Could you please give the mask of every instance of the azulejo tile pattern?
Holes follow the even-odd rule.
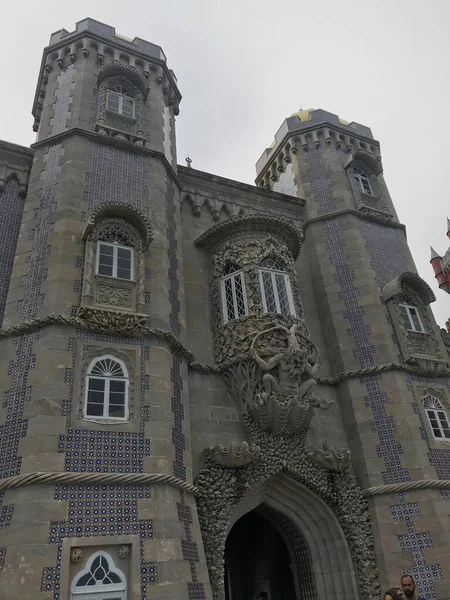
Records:
[[[436,598],[436,595],[433,584],[443,581],[444,579],[440,565],[427,564],[424,557],[424,550],[433,547],[430,533],[417,533],[415,527],[415,521],[424,517],[418,503],[406,503],[403,494],[399,493],[399,504],[391,505],[391,512],[394,521],[403,521],[409,530],[407,534],[397,536],[400,548],[402,552],[408,552],[412,554],[414,566],[403,570],[403,574],[408,575],[412,575],[422,596],[428,600]]]
[[[0,529],[6,528],[10,526],[12,517],[14,510],[14,505],[8,505],[2,506],[3,502],[4,494],[0,492]]]
[[[2,241],[2,252],[0,256],[0,327],[2,323],[9,285],[15,254],[20,227],[24,201],[19,195],[19,182],[14,177],[6,183],[3,192],[0,193],[0,238]]]
[[[41,175],[42,185],[39,195],[39,205],[35,214],[35,225],[32,248],[30,252],[28,261],[29,267],[28,273],[23,280],[24,293],[23,298],[19,303],[18,309],[22,320],[30,320],[36,317],[38,309],[43,304],[44,296],[41,292],[41,286],[46,277],[46,259],[49,255],[51,250],[48,246],[48,235],[53,232],[52,218],[55,208],[55,196],[58,183],[58,177],[61,172],[60,160],[62,155],[62,149],[60,145],[50,146],[45,157],[45,169]]]
[[[150,440],[144,436],[145,423],[148,418],[148,412],[145,405],[145,392],[149,384],[148,377],[145,373],[146,365],[149,359],[150,351],[143,338],[120,338],[94,333],[86,330],[78,329],[77,337],[69,340],[68,350],[72,357],[72,367],[66,370],[65,378],[69,388],[68,399],[62,404],[62,414],[67,417],[66,433],[60,435],[58,451],[65,454],[65,467],[66,471],[87,472],[143,472],[143,458],[150,455]],[[71,429],[71,402],[81,402],[81,398],[74,398],[73,377],[77,344],[78,342],[95,341],[113,344],[141,346],[140,379],[141,383],[140,390],[135,389],[135,393],[140,393],[141,403],[141,411],[139,417],[140,433],[83,430]]]
[[[147,214],[149,196],[148,189],[148,180],[149,164],[147,156],[107,145],[94,141],[90,141],[90,163],[91,171],[85,174],[85,184],[88,215],[99,204],[108,203],[126,205],[131,205]]]
[[[13,342],[15,349],[13,359],[9,361],[8,374],[11,379],[11,388],[5,392],[2,405],[6,412],[5,424],[0,427],[0,477],[8,477],[20,474],[21,460],[17,453],[20,439],[26,435],[28,422],[22,418],[25,403],[31,399],[31,388],[27,384],[29,370],[34,367],[33,354],[33,342],[39,336],[37,332],[14,337]]]
[[[180,492],[180,501],[177,505],[178,519],[184,524],[186,539],[181,540],[183,560],[189,562],[191,574],[191,582],[188,582],[188,594],[189,600],[207,600],[203,583],[198,582],[197,571],[196,565],[199,561],[198,547],[196,542],[192,540],[191,530],[191,526],[193,522],[191,508],[186,504],[184,492]]]
[[[400,242],[398,230],[392,227],[387,226],[369,221],[361,220],[359,226],[366,243],[366,248],[371,260],[371,265],[375,273],[377,283],[380,289],[396,277],[407,270],[407,262],[404,255],[403,248]]]
[[[354,284],[354,275],[348,263],[345,241],[342,238],[337,221],[331,220],[324,223],[324,231],[330,256],[330,261],[336,271],[335,279],[340,285],[339,299],[344,303],[343,317],[349,324],[348,335],[353,340],[355,347],[353,354],[361,368],[374,367],[376,351],[370,340],[371,333],[369,327],[364,322],[365,313],[363,307],[358,304],[359,290]],[[376,447],[377,455],[384,460],[386,470],[382,473],[384,483],[396,483],[410,480],[410,476],[407,470],[402,467],[400,458],[403,452],[401,444],[396,441],[394,436],[395,424],[394,418],[387,414],[386,406],[389,401],[387,393],[383,392],[380,386],[381,376],[371,376],[360,380],[367,387],[367,393],[364,397],[365,406],[370,407],[373,412],[372,431],[378,435],[379,443]]]
[[[43,569],[41,584],[41,592],[53,592],[53,600],[62,600],[60,588],[60,577],[62,553],[62,538],[113,536],[129,534],[139,534],[141,600],[147,600],[147,590],[148,586],[157,584],[157,568],[155,563],[145,562],[143,544],[144,540],[153,538],[153,526],[151,520],[138,520],[138,501],[150,498],[150,485],[124,486],[117,486],[113,485],[103,486],[98,485],[76,486],[61,485],[56,487],[54,499],[66,501],[68,506],[68,517],[66,521],[55,521],[50,523],[49,544],[57,544],[57,560],[56,567],[47,567]]]
[[[4,548],[0,548],[0,571],[3,570],[5,558],[6,558],[6,551],[7,549],[3,547]]]

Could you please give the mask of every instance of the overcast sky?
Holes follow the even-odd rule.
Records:
[[[3,18],[0,42],[0,62],[4,93],[0,95],[0,138],[26,146],[33,142],[31,109],[42,51],[52,32],[64,28],[72,32],[76,22],[88,16],[114,26],[117,32],[130,37],[139,37],[161,45],[177,78],[183,98],[177,124],[179,163],[189,151],[195,168],[247,183],[254,183],[256,161],[286,116],[301,108],[321,108],[371,127],[381,146],[386,179],[401,221],[406,224],[409,242],[420,274],[432,286],[438,299],[432,308],[441,327],[450,315],[450,297],[437,288],[429,262],[429,244],[443,255],[450,243],[446,236],[446,216],[450,215],[448,182],[450,171],[450,0],[277,0],[125,0],[78,0],[72,4],[55,0],[19,1],[8,3],[7,18]]]

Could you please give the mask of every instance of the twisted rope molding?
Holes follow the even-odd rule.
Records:
[[[105,473],[51,472],[34,472],[34,473],[18,475],[0,480],[0,491],[36,484],[52,483],[65,484],[85,484],[92,483],[104,485],[109,484],[132,485],[153,483],[151,484],[164,484],[192,494],[197,494],[197,487],[180,479],[173,475],[168,474],[136,473]]]
[[[86,328],[100,333],[113,335],[140,336],[152,336],[164,340],[174,349],[191,363],[194,359],[194,355],[172,332],[159,329],[154,329],[144,325],[137,327],[132,331],[115,330],[112,326],[110,331],[106,331],[105,327],[87,321],[79,317],[56,314],[50,314],[50,315],[21,323],[20,324],[0,329],[0,338],[23,334],[54,324],[82,328]]]
[[[130,330],[124,330],[111,326],[109,330],[103,325],[85,320],[79,317],[56,314],[51,314],[45,317],[39,318],[12,326],[0,329],[0,338],[23,334],[47,326],[55,324],[89,329],[104,334],[134,336],[152,336],[165,341],[182,356],[186,359],[191,370],[209,373],[220,373],[239,362],[242,358],[225,363],[213,365],[195,362],[195,356],[172,332],[164,330],[151,328],[146,325],[138,325]],[[346,380],[354,378],[361,378],[395,370],[402,371],[412,375],[427,377],[450,377],[450,369],[444,364],[429,360],[427,364],[410,365],[392,362],[363,369],[357,369],[344,372],[333,378],[326,378],[316,377],[317,383],[324,385],[336,385]]]
[[[425,480],[405,482],[393,484],[380,485],[368,488],[362,491],[363,497],[368,498],[380,495],[428,489],[445,490],[450,490],[450,480],[437,480],[431,479],[429,480]]]

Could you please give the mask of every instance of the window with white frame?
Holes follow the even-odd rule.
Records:
[[[96,273],[103,276],[119,278],[130,280],[134,280],[134,257],[133,248],[122,245],[117,241],[99,241],[97,244]]]
[[[85,568],[73,579],[71,587],[71,600],[126,600],[126,577],[120,570],[116,568],[110,555],[102,551],[98,551],[88,561]]]
[[[278,261],[272,258],[267,258],[261,263],[259,271],[260,283],[263,306],[265,312],[295,315],[295,312],[291,287],[289,276]]]
[[[226,269],[225,274],[221,281],[222,302],[224,322],[231,321],[248,314],[244,275],[243,271],[233,265],[229,265]]]
[[[418,308],[416,306],[405,304],[399,304],[399,308],[402,319],[407,330],[412,332],[425,333],[425,329],[424,328],[420,317]]]
[[[423,399],[423,405],[431,428],[436,439],[445,440],[450,440],[450,427],[447,413],[441,402],[435,397],[428,393]]]
[[[358,183],[362,192],[369,195],[373,195],[372,187],[368,175],[358,167],[353,167],[352,171],[354,177]]]
[[[129,385],[129,380],[126,368],[122,361],[112,356],[103,356],[92,361],[88,369],[86,380],[85,405],[84,416],[88,419],[104,419],[122,421],[127,420],[129,415],[128,401]]]
[[[132,94],[124,87],[119,85],[108,88],[107,95],[107,110],[111,112],[116,113],[125,117],[131,118],[135,118],[135,100]]]

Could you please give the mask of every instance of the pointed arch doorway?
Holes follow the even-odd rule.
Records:
[[[306,547],[290,522],[282,515],[264,505],[260,505],[240,518],[230,530],[225,547],[225,600],[295,600],[299,598],[311,600],[315,597],[311,571]]]
[[[225,548],[225,600],[335,600],[337,596],[351,600],[358,600],[360,596],[348,543],[334,513],[324,501],[305,486],[284,474],[280,474],[250,492],[236,507],[230,520]]]

